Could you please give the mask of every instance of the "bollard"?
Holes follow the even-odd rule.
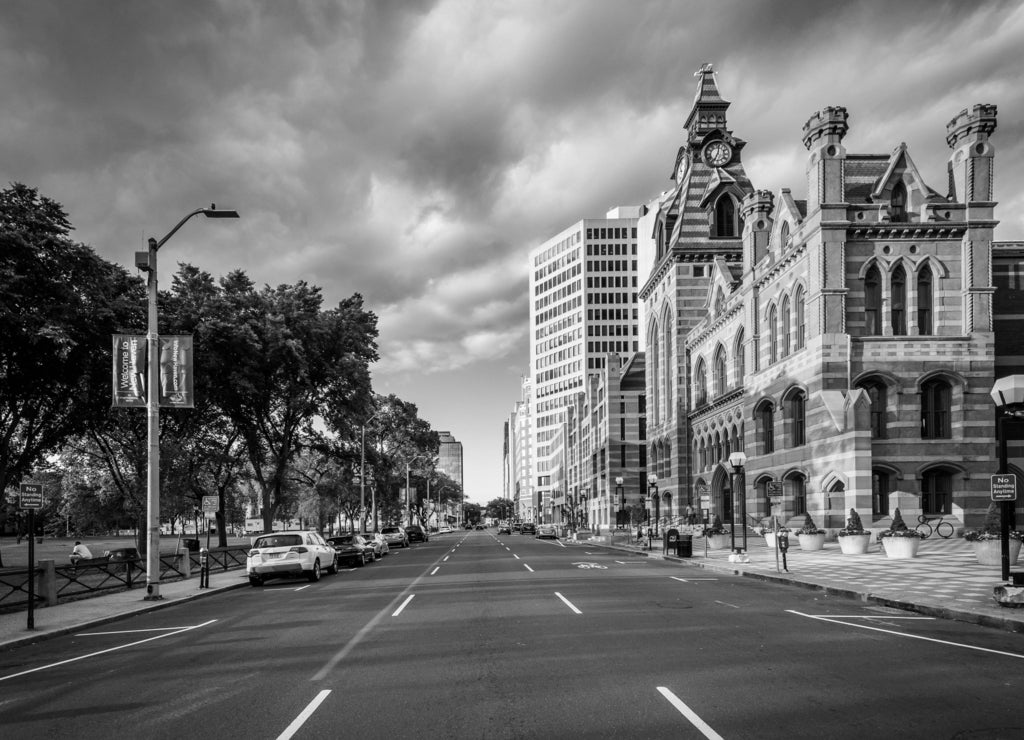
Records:
[[[209,588],[209,552],[208,548],[204,547],[200,549],[200,588]]]

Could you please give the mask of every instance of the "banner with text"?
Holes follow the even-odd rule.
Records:
[[[145,407],[147,402],[145,383],[147,344],[145,335],[113,335],[113,374],[112,407]]]
[[[159,337],[160,407],[194,408],[193,355],[193,337],[189,335],[170,335]]]

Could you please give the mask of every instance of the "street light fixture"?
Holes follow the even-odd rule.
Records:
[[[658,486],[657,484],[658,478],[656,474],[652,473],[648,475],[648,519],[651,520],[652,507],[659,505],[658,496]],[[654,519],[654,536],[658,537],[658,518],[655,514]]]
[[[239,218],[238,211],[217,209],[214,203],[208,208],[196,209],[184,217],[159,241],[153,238],[148,238],[148,253],[137,253],[135,261],[138,268],[147,272],[148,298],[147,343],[148,354],[147,383],[148,452],[147,471],[147,499],[146,594],[143,600],[160,600],[160,537],[159,484],[159,357],[157,296],[158,292],[157,252],[189,219],[201,214],[209,218]]]
[[[1018,430],[1024,428],[1024,375],[1013,375],[1000,378],[996,381],[990,394],[996,406],[1003,410],[997,421],[997,433],[999,448],[999,475],[1008,475],[1008,440],[1015,426]],[[1009,500],[1000,500],[1001,574],[1001,578],[1007,582],[1010,578],[1009,534],[1013,503]]]
[[[729,558],[730,562],[749,562],[749,556],[745,555],[747,548],[745,483],[743,471],[747,458],[744,452],[737,451],[730,454],[729,460],[732,467],[731,484],[733,501],[730,510],[732,522],[731,532],[732,546],[733,551]],[[740,511],[742,534],[742,548],[736,549],[736,524],[735,517],[736,507],[735,503],[737,493],[739,493]]]

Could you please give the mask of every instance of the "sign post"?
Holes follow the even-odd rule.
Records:
[[[28,582],[28,596],[27,629],[32,631],[34,624],[35,580],[36,576],[35,559],[35,511],[42,507],[43,489],[42,484],[30,483],[22,483],[19,487],[20,496],[19,507],[28,511],[28,569],[29,573]]]
[[[207,549],[209,549],[210,543],[210,529],[209,520],[216,520],[216,514],[219,508],[219,496],[202,496],[202,510],[207,521],[206,530],[207,528]]]

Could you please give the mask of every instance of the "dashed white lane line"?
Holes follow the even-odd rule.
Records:
[[[677,577],[673,576],[672,579],[682,582],[687,583],[695,581],[717,581],[717,578],[694,578],[686,579],[688,578]]]
[[[401,604],[392,615],[392,617],[396,617],[400,614],[413,598],[416,594],[410,594]]]
[[[437,566],[431,571],[430,575],[433,575],[437,573],[439,569],[440,566]]]
[[[716,732],[672,692],[668,688],[659,686],[657,689],[689,722],[709,740],[722,740],[722,737]]]
[[[331,690],[322,690],[317,695],[285,730],[278,736],[277,740],[287,740],[293,736],[326,698],[331,692]]]
[[[447,562],[450,556],[448,555],[447,555],[443,558],[443,562]]]
[[[525,564],[523,564],[526,569],[531,572],[535,572],[534,571],[529,565],[524,563]]]
[[[80,656],[41,666],[6,676],[0,677],[0,682],[39,671],[63,665],[142,644],[207,626],[218,620],[214,619],[194,626],[183,628],[137,641]]]
[[[555,595],[572,610],[575,614],[582,614],[582,612],[559,592],[555,592]]]
[[[513,553],[513,557],[517,559],[520,559],[518,555]]]
[[[728,606],[735,609],[739,609],[740,607],[736,605],[721,601],[716,600],[714,603],[722,604],[723,605]]]

